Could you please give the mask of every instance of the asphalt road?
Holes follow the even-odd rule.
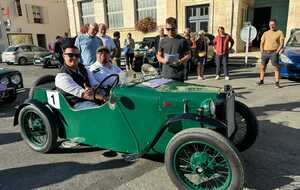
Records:
[[[0,190],[17,189],[96,189],[103,190],[114,189],[125,190],[129,189],[158,190],[175,189],[168,177],[164,167],[162,157],[150,157],[141,159],[131,165],[123,161],[120,155],[109,151],[96,148],[82,147],[75,149],[65,149],[61,148],[52,154],[41,154],[33,151],[21,140],[18,127],[13,127],[12,123],[14,111],[17,105],[26,99],[26,92],[12,104],[0,105]],[[242,68],[234,65],[231,69],[232,80],[228,81],[222,80],[218,81],[214,80],[213,70],[208,71],[208,79],[200,82],[195,80],[187,81],[218,86],[222,86],[227,83],[232,85],[239,94],[243,96],[240,100],[252,108],[259,120],[260,130],[259,136],[254,146],[241,154],[244,162],[246,179],[245,189],[258,189],[262,190],[281,189],[291,190],[300,189],[300,97],[300,83],[286,80],[281,81],[282,89],[273,88],[273,78],[270,74],[265,81],[266,85],[259,87],[255,86],[258,68]],[[0,67],[12,67],[22,72],[24,78],[25,88],[29,89],[33,81],[46,74],[55,74],[58,69],[45,69],[33,66],[7,66],[0,63]]]

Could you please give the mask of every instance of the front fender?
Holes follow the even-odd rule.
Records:
[[[202,116],[192,113],[183,113],[185,114],[180,114],[173,117],[166,121],[164,125],[168,127],[175,123],[179,121],[188,120],[196,121],[203,125],[207,124],[205,125],[215,126],[215,130],[225,136],[227,136],[227,127],[224,123],[220,121],[210,117]]]
[[[15,126],[19,124],[18,122],[19,114],[22,109],[23,108],[28,105],[32,105],[43,111],[44,111],[44,114],[45,112],[48,118],[58,119],[53,112],[53,110],[49,107],[48,107],[40,102],[36,100],[31,99],[27,99],[25,102],[18,107],[14,115],[14,121],[13,125]]]
[[[193,113],[182,113],[184,114],[179,114],[169,119],[163,124],[151,143],[141,152],[144,154],[148,152],[153,148],[155,147],[157,143],[160,139],[166,130],[168,128],[172,127],[172,124],[177,123],[175,122],[186,120],[190,120],[199,122],[199,126],[202,125],[207,125],[214,126],[216,131],[223,135],[223,136],[227,137],[227,128],[225,124],[215,119],[209,117],[203,116],[198,115]]]

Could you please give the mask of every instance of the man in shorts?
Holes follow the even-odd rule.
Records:
[[[276,20],[271,20],[269,23],[269,30],[265,32],[264,33],[261,39],[261,42],[260,47],[262,56],[261,59],[262,60],[260,70],[260,81],[256,84],[260,86],[264,84],[265,70],[266,72],[267,65],[270,60],[275,70],[275,86],[276,88],[280,88],[279,81],[280,77],[279,70],[279,54],[281,51],[283,47],[284,43],[284,36],[283,32],[277,29],[277,27]]]

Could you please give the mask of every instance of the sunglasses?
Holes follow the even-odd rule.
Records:
[[[176,28],[166,28],[167,31],[176,31]]]
[[[80,58],[80,54],[76,53],[66,53],[63,55],[68,55],[70,59],[71,58],[72,59],[76,59]]]

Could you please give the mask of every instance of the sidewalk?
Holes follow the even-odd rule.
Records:
[[[242,52],[244,53],[238,53],[230,54],[229,57],[229,63],[232,64],[241,64],[245,63],[245,61],[246,53]],[[248,64],[257,64],[261,62],[261,56],[259,51],[255,51],[257,52],[249,52],[248,55]]]

